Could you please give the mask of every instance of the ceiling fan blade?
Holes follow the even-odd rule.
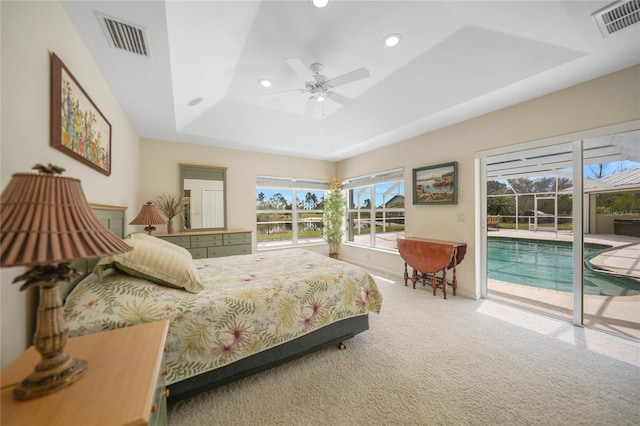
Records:
[[[335,92],[328,92],[327,95],[328,98],[344,106],[351,106],[355,104],[355,101],[340,94]]]
[[[316,104],[317,104],[315,96],[311,96],[308,100],[306,104],[305,109],[303,113],[303,118],[306,119],[311,118],[315,109]]]
[[[360,68],[328,80],[328,84],[332,87],[336,87],[345,84],[362,79],[369,77],[370,75],[369,71],[365,68]]]
[[[276,98],[281,96],[284,95],[295,92],[298,93],[304,93],[304,89],[291,89],[293,90],[289,90],[283,91],[270,93],[262,95],[262,98],[266,100]]]
[[[303,64],[301,60],[297,58],[287,58],[286,61],[290,68],[306,80],[310,76],[311,72],[309,68]]]

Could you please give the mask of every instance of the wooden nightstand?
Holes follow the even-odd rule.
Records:
[[[25,401],[16,401],[13,396],[13,387],[31,372],[41,357],[32,347],[2,371],[1,422],[2,426],[23,425],[93,425],[131,425],[166,424],[166,397],[164,387],[163,357],[169,320],[163,320],[69,339],[64,351],[73,357],[86,360],[90,364],[83,378],[62,390],[36,399]]]

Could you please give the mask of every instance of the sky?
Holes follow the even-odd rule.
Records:
[[[621,171],[632,170],[636,168],[640,167],[640,163],[638,163],[631,161],[625,160],[625,161],[606,163],[603,172],[604,172],[603,176],[608,176]],[[595,165],[590,165],[584,166],[584,176],[590,178],[595,178],[594,171],[598,172],[597,164]],[[572,169],[568,169],[569,173]]]

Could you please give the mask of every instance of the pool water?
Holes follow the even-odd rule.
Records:
[[[509,238],[488,238],[488,278],[518,284],[567,292],[572,292],[573,281],[572,254],[572,244],[568,242],[549,241]],[[624,294],[640,294],[640,285],[632,280],[596,274],[585,268],[584,273],[584,294],[600,295],[603,290],[608,294],[612,292],[616,293],[625,290]],[[610,247],[605,245],[591,244],[585,244],[585,255]]]

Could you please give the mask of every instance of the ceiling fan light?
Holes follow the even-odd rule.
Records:
[[[317,101],[320,102],[324,102],[326,99],[325,95],[318,95],[316,98]]]
[[[260,86],[265,87],[270,87],[272,86],[272,82],[270,80],[264,79],[260,79],[258,82]]]
[[[317,8],[323,8],[327,6],[329,2],[329,0],[312,0],[313,5]]]
[[[386,47],[393,47],[397,45],[398,45],[402,38],[400,34],[399,34],[393,33],[395,34],[386,35],[388,36],[384,37],[383,42]]]

